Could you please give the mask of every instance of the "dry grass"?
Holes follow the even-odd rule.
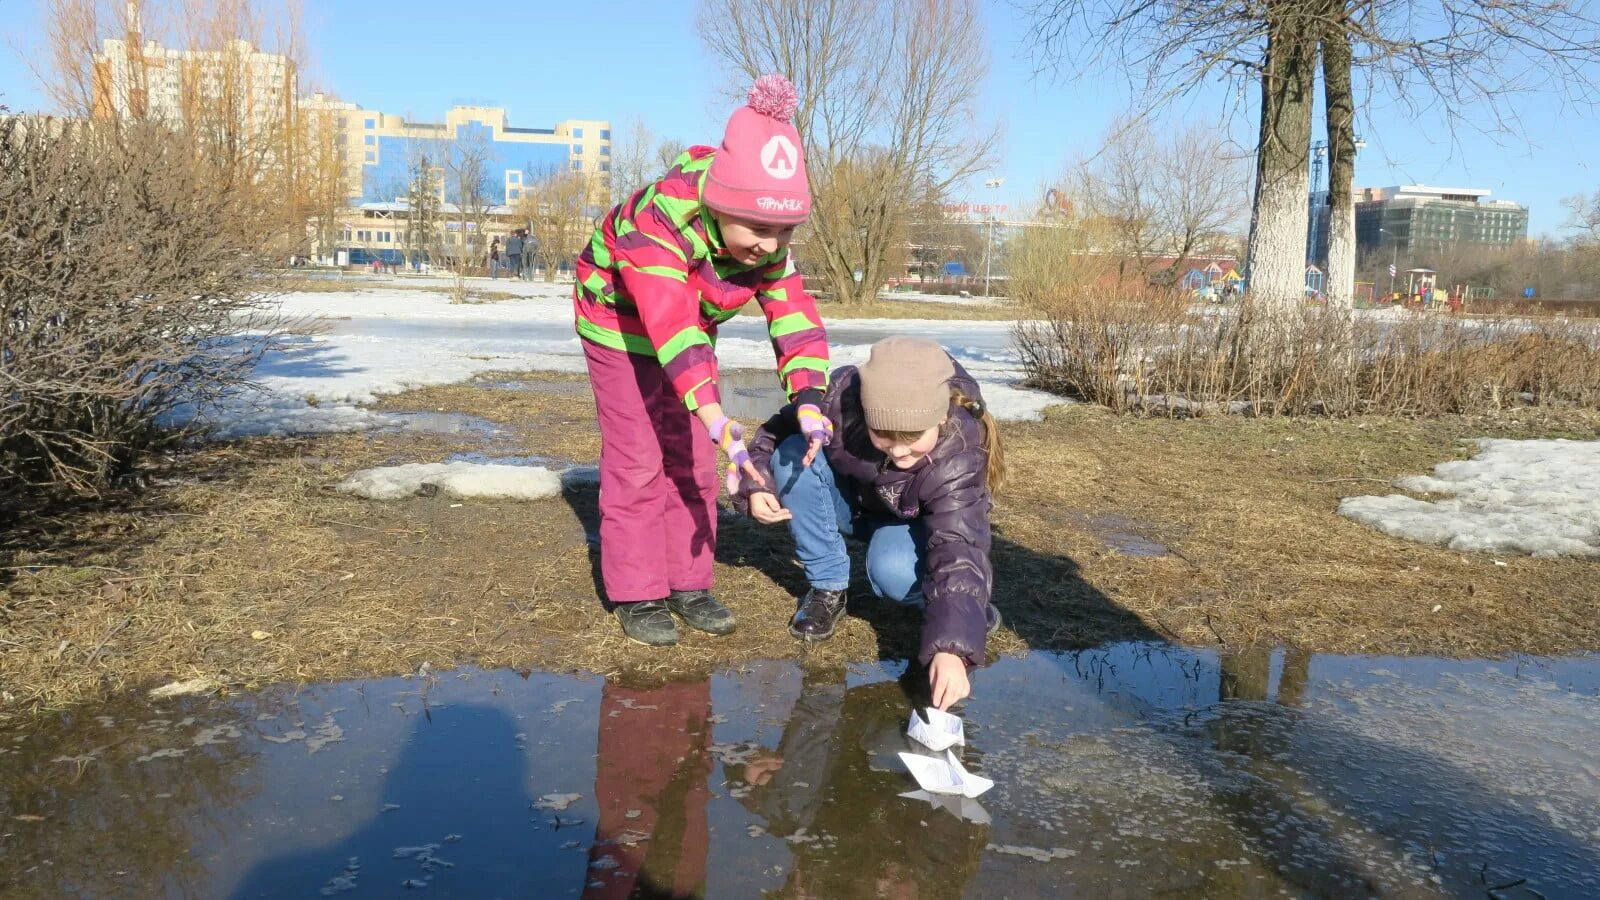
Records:
[[[345,293],[378,290],[417,291],[450,295],[456,290],[452,280],[447,278],[419,280],[415,283],[380,281],[361,275],[348,275],[335,279],[310,278],[287,275],[278,280],[275,286],[283,292],[302,293]],[[519,295],[508,291],[468,289],[468,303],[498,302],[519,299]]]
[[[1081,561],[1087,578],[1114,602],[1164,634],[1189,643],[1286,643],[1317,652],[1477,655],[1512,652],[1563,653],[1597,646],[1600,624],[1592,612],[1600,594],[1600,565],[1593,561],[1552,560],[1468,554],[1393,539],[1334,514],[1339,500],[1347,495],[1390,492],[1392,479],[1468,453],[1463,440],[1481,435],[1597,437],[1600,417],[1584,413],[1550,414],[1534,410],[1491,418],[1456,417],[1427,424],[1379,417],[1352,421],[1211,419],[1178,421],[1132,419],[1089,408],[1072,408],[1039,425],[1012,428],[1013,458],[1028,461],[1017,470],[1061,472],[1058,479],[1021,478],[996,517],[1002,532],[1025,546],[1060,541],[1061,551]],[[1182,555],[1155,561],[1106,552],[1067,512],[1112,510],[1150,525],[1148,533]]]
[[[377,434],[211,446],[176,460],[141,500],[34,516],[5,534],[0,582],[0,720],[173,679],[206,676],[231,687],[395,673],[462,663],[665,677],[763,658],[796,657],[828,666],[914,652],[918,614],[862,600],[833,641],[811,647],[791,640],[784,627],[802,580],[785,532],[724,519],[718,562],[719,592],[740,618],[741,630],[723,639],[691,632],[675,650],[657,650],[628,643],[598,603],[588,540],[595,520],[593,489],[538,503],[451,503],[443,497],[374,504],[329,490],[353,469],[381,463],[433,460],[466,448],[592,460],[598,450],[591,402],[579,378],[537,375],[541,393],[452,385],[390,398],[395,409],[447,409],[489,418],[519,436],[483,449],[453,435]],[[1593,615],[1600,569],[1593,561],[1490,559],[1400,542],[1335,516],[1337,500],[1458,454],[1460,438],[1480,435],[1597,434],[1594,416],[1524,412],[1523,417],[1417,423],[1394,420],[1140,420],[1073,408],[1040,423],[1007,428],[1016,480],[997,510],[997,601],[1008,622],[991,649],[1072,648],[1115,639],[1162,638],[1197,644],[1277,641],[1326,652],[1478,654],[1517,651],[1557,653],[1600,645],[1600,624]],[[1092,518],[1110,511],[1128,518],[1122,527],[1173,549],[1170,556],[1142,557],[1119,553]]]
[[[1064,285],[1041,303],[1044,319],[1017,326],[1018,347],[1031,380],[1039,386],[1123,411],[1162,414],[1240,411],[1253,415],[1362,415],[1434,416],[1495,411],[1529,403],[1600,408],[1600,341],[1592,324],[1553,319],[1467,319],[1437,314],[1382,320],[1307,307],[1270,319],[1245,314],[1197,315],[1180,294],[1146,288],[1106,289],[1089,285]]]

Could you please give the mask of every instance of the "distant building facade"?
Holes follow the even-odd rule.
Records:
[[[298,87],[298,73],[293,61],[283,55],[265,52],[244,40],[229,40],[216,50],[183,50],[168,48],[143,38],[137,4],[129,4],[127,34],[122,38],[105,39],[92,60],[91,116],[102,119],[151,119],[176,125],[194,122],[197,117],[225,110],[230,118],[250,131],[264,133],[292,122]]]
[[[417,122],[314,94],[300,103],[303,113],[337,130],[337,139],[345,150],[352,200],[358,203],[389,203],[403,200],[410,190],[417,168],[425,159],[440,186],[442,202],[460,203],[459,188],[444,176],[448,158],[466,145],[483,154],[487,173],[486,196],[491,205],[515,206],[527,186],[549,173],[568,171],[582,173],[600,183],[609,179],[611,144],[610,122],[599,120],[566,120],[547,128],[520,128],[509,125],[506,109],[494,107],[456,106],[438,123]]]
[[[378,259],[394,263],[416,243],[409,231],[411,193],[424,164],[438,203],[437,209],[446,246],[463,247],[469,236],[459,229],[475,227],[462,212],[461,184],[450,173],[451,159],[469,151],[483,157],[483,208],[474,211],[491,235],[502,235],[518,225],[517,207],[532,184],[553,173],[572,171],[590,180],[598,217],[610,176],[611,124],[603,120],[566,120],[544,129],[511,127],[503,107],[454,106],[439,123],[416,122],[314,93],[300,102],[300,113],[312,129],[330,129],[335,146],[342,150],[349,206],[339,217],[341,227],[337,249],[348,251],[351,261]]]
[[[607,200],[611,161],[611,123],[601,120],[568,119],[548,128],[513,128],[503,107],[455,106],[438,122],[417,122],[321,94],[299,97],[297,68],[288,56],[265,52],[244,40],[228,40],[215,50],[173,50],[143,36],[137,2],[129,2],[124,37],[105,39],[92,57],[91,116],[104,120],[147,119],[177,126],[224,122],[233,134],[248,138],[278,174],[292,170],[286,159],[302,164],[293,171],[337,172],[313,205],[331,211],[338,196],[334,230],[308,223],[308,234],[323,234],[330,245],[313,248],[319,256],[346,249],[352,259],[367,256],[393,260],[407,247],[410,198],[424,166],[445,241],[473,254],[483,237],[477,231],[502,235],[518,225],[518,208],[530,186],[553,173],[577,173],[586,179],[596,218]],[[468,153],[481,162],[482,181],[475,195],[464,199],[456,162]]]
[[[1407,257],[1449,250],[1454,247],[1479,247],[1487,249],[1509,249],[1526,241],[1528,230],[1528,207],[1512,201],[1486,199],[1491,191],[1484,189],[1405,185],[1376,188],[1358,188],[1355,192],[1355,234],[1358,252],[1365,253],[1379,250]],[[1326,191],[1313,196],[1310,242],[1314,264],[1325,268],[1328,254],[1328,208]]]

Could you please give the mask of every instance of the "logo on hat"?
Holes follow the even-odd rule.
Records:
[[[780,198],[769,196],[756,197],[756,204],[761,211],[768,212],[800,213],[804,211],[803,204],[797,199],[790,197]]]
[[[796,161],[799,155],[797,148],[786,136],[780,134],[772,137],[761,150],[760,158],[764,169],[772,177],[781,180],[786,180],[793,177],[797,171]]]

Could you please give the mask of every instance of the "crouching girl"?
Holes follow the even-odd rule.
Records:
[[[765,524],[788,523],[810,586],[788,626],[795,636],[812,642],[830,638],[846,609],[850,567],[844,536],[867,543],[866,570],[873,592],[882,598],[921,605],[925,612],[918,658],[928,669],[933,702],[942,710],[970,694],[968,670],[986,663],[986,638],[999,624],[999,614],[990,602],[992,584],[990,515],[992,496],[1003,484],[1005,469],[998,433],[975,382],[938,344],[922,338],[892,337],[875,344],[865,365],[836,368],[820,412],[837,429],[833,439],[815,459],[801,420],[809,410],[783,409],[762,427],[749,448],[753,464],[766,480],[765,487],[745,479],[739,489],[752,517]]]

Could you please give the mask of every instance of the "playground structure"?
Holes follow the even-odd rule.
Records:
[[[1180,286],[1206,302],[1228,302],[1242,296],[1244,280],[1237,270],[1231,266],[1225,270],[1216,262],[1211,262],[1205,269],[1191,268],[1180,281]]]
[[[1387,296],[1378,294],[1375,283],[1370,281],[1354,281],[1352,294],[1355,307],[1361,309],[1396,306],[1418,310],[1447,310],[1461,313],[1468,301],[1493,299],[1493,293],[1490,289],[1463,284],[1454,285],[1450,291],[1438,287],[1438,273],[1431,269],[1418,268],[1405,271],[1405,291],[1397,289]],[[1204,268],[1191,268],[1178,284],[1195,298],[1208,303],[1226,303],[1242,298],[1246,285],[1244,278],[1232,267],[1225,271],[1215,262]],[[1320,304],[1325,302],[1326,273],[1314,264],[1305,268],[1305,297],[1308,302]]]

